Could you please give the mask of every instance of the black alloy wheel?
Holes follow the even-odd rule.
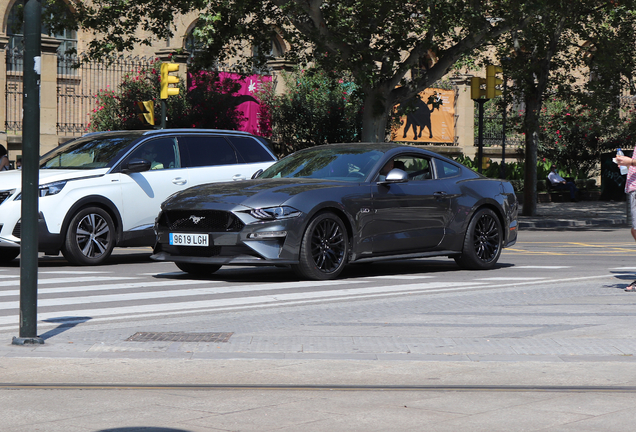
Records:
[[[348,252],[348,237],[345,225],[338,216],[330,212],[318,214],[310,223],[304,234],[300,250],[300,261],[298,265],[292,266],[294,270],[303,277],[315,280],[324,280],[335,279],[342,271],[346,263]]]
[[[456,262],[464,268],[478,270],[492,269],[495,266],[501,253],[503,238],[503,231],[498,217],[491,209],[485,208],[478,210],[471,220],[466,233],[463,248],[463,252],[461,256],[455,258]]]
[[[64,256],[71,264],[78,265],[99,265],[104,263],[111,254],[115,243],[115,227],[111,216],[103,209],[96,207],[89,207],[81,210],[72,218],[67,230],[65,239],[62,250]]]

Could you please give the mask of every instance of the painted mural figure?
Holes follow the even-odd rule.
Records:
[[[408,132],[411,127],[413,127],[414,136],[414,140],[420,138],[425,127],[427,127],[429,131],[429,138],[433,138],[433,134],[431,124],[431,112],[432,112],[427,103],[423,102],[422,100],[418,100],[415,104],[416,110],[413,112],[406,115],[406,124],[404,130],[403,138],[406,138]],[[418,125],[420,129],[418,135]]]

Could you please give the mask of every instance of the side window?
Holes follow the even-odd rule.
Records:
[[[435,158],[436,169],[438,178],[445,178],[454,177],[460,174],[460,168],[457,166],[441,160]]]
[[[421,156],[401,156],[396,158],[395,157],[394,168],[402,169],[407,172],[409,180],[417,181],[430,179],[432,178],[431,171],[431,164],[429,159]]]
[[[179,168],[181,167],[178,149],[174,138],[159,138],[142,143],[138,148],[136,148],[130,156],[129,159],[135,158],[147,160],[151,165],[151,170],[155,170]]]
[[[262,144],[255,139],[250,137],[237,137],[233,136],[229,138],[239,154],[239,158],[246,163],[250,163],[265,162],[274,160],[271,154],[266,150]]]
[[[234,150],[224,137],[214,136],[185,136],[179,138],[180,143],[184,144],[188,157],[185,165],[189,167],[194,167],[237,164],[237,157]]]

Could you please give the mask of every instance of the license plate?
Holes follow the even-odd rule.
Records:
[[[201,246],[205,247],[209,246],[209,234],[184,233],[169,233],[169,245],[186,246]]]

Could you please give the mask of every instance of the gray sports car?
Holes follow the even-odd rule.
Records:
[[[469,269],[492,269],[496,264],[503,248],[516,243],[518,205],[512,185],[505,181],[486,178],[450,159],[419,148],[388,143],[367,144],[331,144],[299,151],[279,161],[247,181],[199,185],[173,195],[163,203],[156,221],[157,240],[152,260],[173,261],[184,272],[201,275],[211,274],[224,265],[266,265],[289,266],[302,277],[319,280],[336,278],[346,264],[380,260],[443,256],[453,257],[461,267]]]

